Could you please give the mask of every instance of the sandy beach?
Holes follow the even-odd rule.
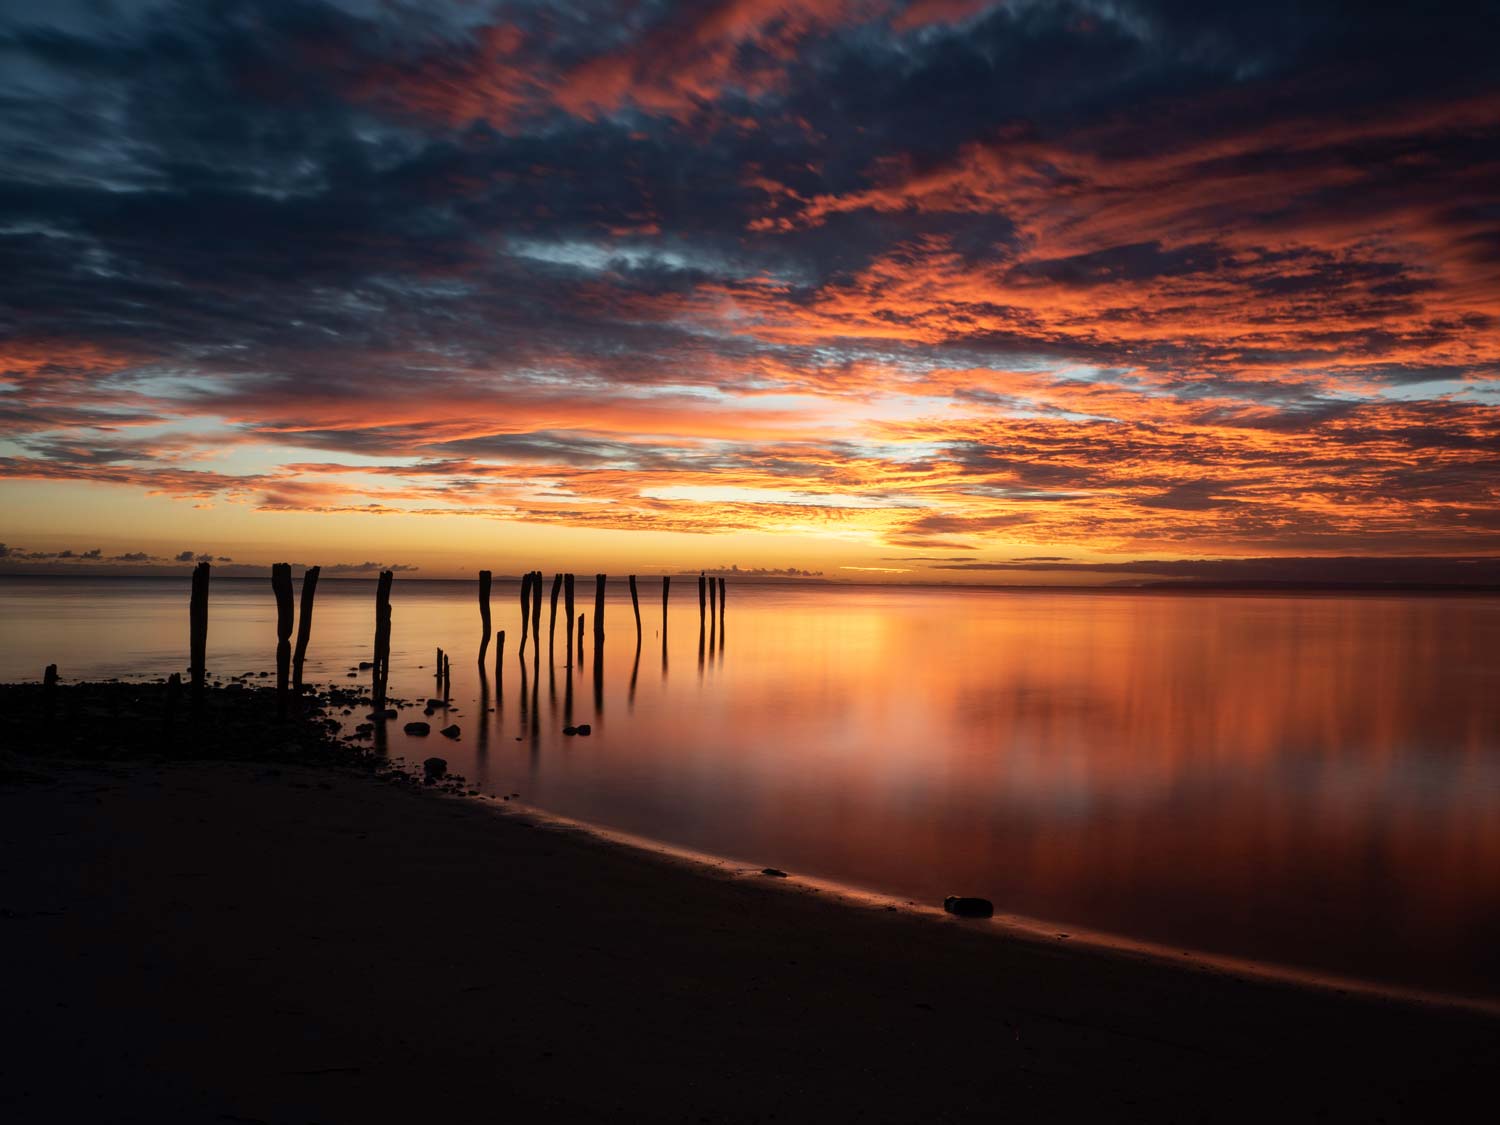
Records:
[[[1482,1014],[1256,981],[1068,943],[1000,937],[992,924],[857,904],[756,870],[662,856],[458,797],[351,771],[240,762],[52,762],[8,756],[0,791],[0,925],[11,971],[0,1111],[8,1121],[473,1121],[505,1116],[662,1121],[953,1120],[1014,1117],[1186,1120],[1452,1120],[1470,1096],[1484,1096],[1500,1058],[1500,1020]]]

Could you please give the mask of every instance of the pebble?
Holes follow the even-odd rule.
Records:
[[[945,911],[962,917],[981,918],[988,918],[994,915],[994,907],[991,901],[983,898],[966,896],[957,896],[951,895],[946,897],[943,904]]]

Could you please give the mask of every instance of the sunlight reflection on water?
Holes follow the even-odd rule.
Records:
[[[1500,602],[1479,597],[1193,595],[1127,592],[969,591],[730,584],[725,633],[699,644],[696,582],[674,580],[669,645],[662,649],[659,579],[643,580],[641,653],[624,582],[609,585],[605,663],[596,670],[589,620],[582,668],[567,675],[560,621],[554,658],[535,664],[516,660],[521,623],[515,583],[496,582],[491,608],[507,639],[501,684],[476,673],[479,622],[474,585],[396,579],[391,694],[418,702],[431,695],[434,648],[451,652],[458,741],[409,739],[390,723],[388,752],[416,759],[436,752],[488,792],[514,793],[547,810],[674,843],[935,902],[951,892],[987,895],[1003,910],[1161,942],[1481,994],[1500,995],[1500,648]],[[65,677],[161,676],[186,664],[187,579],[175,580],[0,580],[0,678],[37,678],[44,663],[58,662]],[[210,611],[210,667],[217,676],[273,669],[274,607],[268,581],[215,580]],[[325,580],[319,585],[308,676],[338,684],[370,652],[374,582]],[[561,735],[567,711],[594,729],[586,740]],[[593,581],[580,574],[580,611],[592,617]]]

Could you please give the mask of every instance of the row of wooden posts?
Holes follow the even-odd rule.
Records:
[[[290,691],[302,691],[305,657],[310,641],[314,602],[320,567],[309,567],[303,576],[294,651],[291,641],[294,623],[292,573],[288,563],[273,564],[271,582],[277,606],[276,677],[279,715],[285,716]],[[202,562],[193,570],[190,605],[190,676],[194,702],[201,700],[205,686],[210,563]],[[372,692],[376,711],[384,710],[389,673],[392,614],[390,600],[395,572],[381,571],[377,582],[372,667]],[[522,629],[518,657],[524,661],[527,641],[532,640],[534,661],[539,660],[543,572],[531,571],[523,576],[519,594]],[[548,658],[553,659],[559,594],[563,597],[565,619],[565,664],[573,667],[572,623],[575,619],[575,576],[570,573],[554,574],[550,595]],[[698,575],[700,634],[708,623],[723,631],[726,599],[725,578]],[[483,670],[491,636],[491,570],[479,571],[478,592],[482,632],[478,661]],[[594,622],[593,630],[596,675],[604,642],[605,573],[595,575]],[[639,650],[643,638],[636,575],[629,575],[628,580]],[[450,682],[448,657],[438,648],[435,674],[445,697]],[[664,651],[671,576],[662,576],[662,638]],[[496,676],[500,677],[506,631],[494,632]],[[577,614],[577,657],[583,661],[585,616]]]

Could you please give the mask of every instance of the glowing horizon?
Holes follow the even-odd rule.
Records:
[[[856,580],[1097,582],[1143,575],[1142,562],[1286,558],[1282,576],[1307,578],[1320,558],[1393,558],[1383,577],[1428,573],[1410,559],[1454,559],[1435,571],[1495,581],[1500,528],[1500,71],[1488,54],[1497,15],[1180,9],[1149,4],[870,0],[549,5],[257,0],[220,17],[177,0],[140,0],[107,19],[85,4],[0,20],[0,46],[16,88],[0,129],[0,242],[8,262],[0,340],[0,570],[159,567],[204,553],[240,564],[400,565],[424,577],[562,569],[654,573],[734,566]]]

